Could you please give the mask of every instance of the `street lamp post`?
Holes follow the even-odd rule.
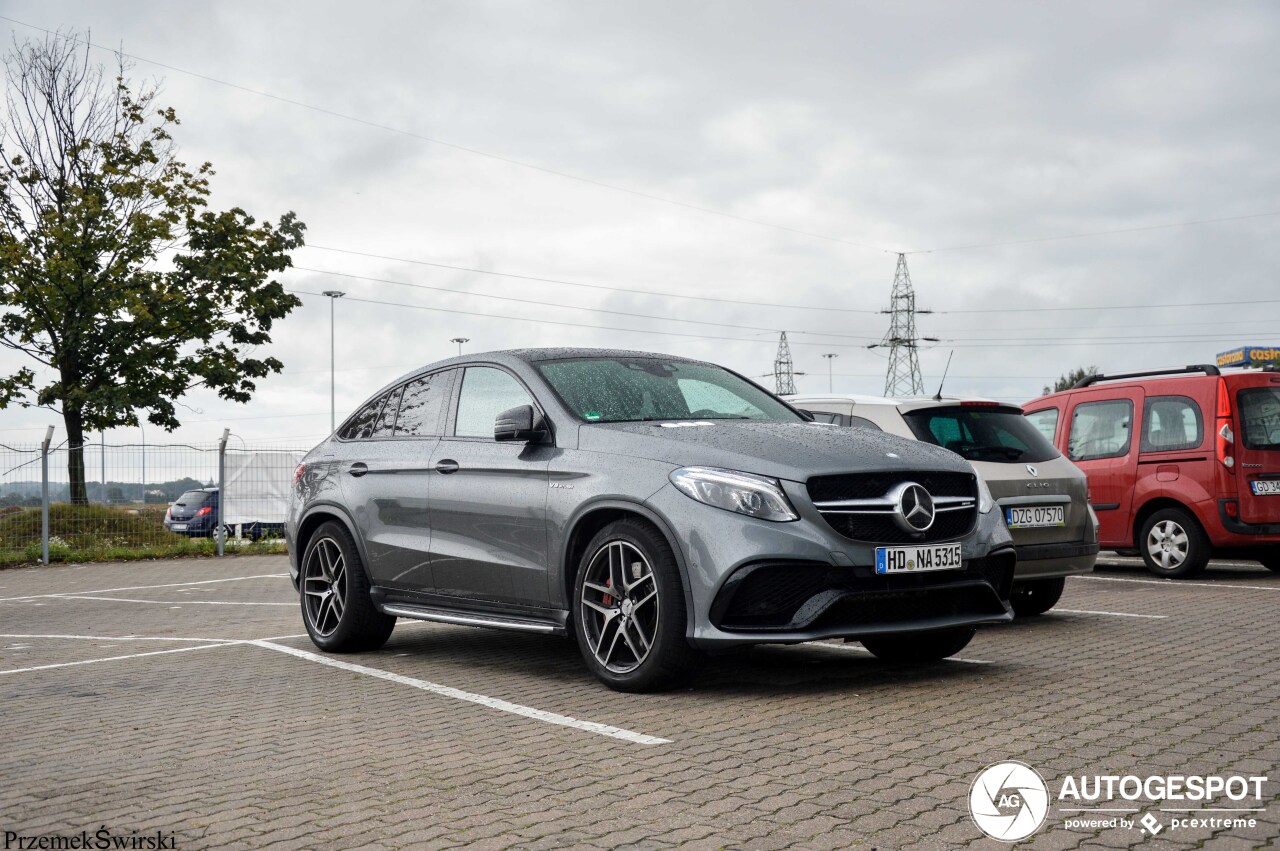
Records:
[[[336,410],[335,397],[335,361],[336,357],[335,330],[335,313],[334,308],[337,298],[345,296],[345,292],[334,290],[326,290],[321,294],[330,298],[331,306],[331,433],[336,428],[335,419]]]
[[[833,385],[832,382],[832,366],[834,358],[838,357],[838,354],[834,353],[827,353],[822,355],[828,361],[829,371],[829,385],[828,390],[831,394]]]
[[[461,356],[462,352],[462,345],[465,343],[470,341],[470,338],[460,337],[451,338],[450,342],[458,343],[458,356]]]

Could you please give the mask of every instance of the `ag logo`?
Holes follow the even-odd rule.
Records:
[[[1049,808],[1049,792],[1044,780],[1034,769],[1020,762],[1009,761],[994,764],[983,770],[977,777],[971,787],[969,801],[971,816],[982,831],[994,839],[1009,842],[1021,840],[1036,832],[1044,822]]]

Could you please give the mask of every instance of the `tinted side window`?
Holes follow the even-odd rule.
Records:
[[[422,377],[408,383],[405,387],[395,428],[395,436],[432,436],[441,434],[444,421],[444,408],[451,390],[454,371],[447,371]]]
[[[455,435],[470,437],[493,437],[496,416],[507,409],[533,403],[528,394],[520,383],[506,372],[495,368],[483,367],[470,367],[465,370],[458,406]]]
[[[1025,417],[1048,441],[1053,442],[1059,418],[1059,410],[1055,408],[1049,408],[1038,411],[1027,413]]]
[[[396,415],[399,405],[402,388],[397,388],[385,397],[386,401],[372,433],[372,437],[389,437],[393,435],[396,419]]]
[[[881,427],[873,421],[863,417],[854,415],[845,417],[846,424],[853,427],[866,428],[878,431],[882,431]]]
[[[371,435],[373,426],[387,395],[384,394],[368,402],[354,415],[348,420],[339,433],[339,437],[344,440],[350,440],[367,438]]]
[[[1133,406],[1130,400],[1114,400],[1082,403],[1076,406],[1073,414],[1068,445],[1068,456],[1073,461],[1097,459],[1124,456],[1129,451]]]
[[[1203,439],[1203,421],[1200,409],[1194,400],[1183,396],[1149,397],[1145,404],[1141,452],[1193,449],[1199,447]]]
[[[813,418],[815,422],[831,424],[843,425],[842,419],[840,414],[823,411],[813,411],[808,411]]]

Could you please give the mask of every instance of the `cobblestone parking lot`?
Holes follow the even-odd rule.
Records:
[[[824,643],[753,650],[714,660],[689,688],[660,695],[617,694],[595,682],[569,640],[403,621],[381,652],[346,656],[321,656],[305,637],[283,556],[14,569],[0,573],[0,689],[5,741],[0,748],[0,830],[28,836],[91,832],[170,836],[178,848],[249,847],[345,848],[466,847],[932,848],[995,843],[984,838],[967,811],[970,783],[991,762],[1015,758],[1037,769],[1053,791],[1066,774],[1237,774],[1269,776],[1256,827],[1212,830],[1164,827],[1152,838],[1138,828],[1069,829],[1057,801],[1028,847],[1279,847],[1280,676],[1276,632],[1280,577],[1252,563],[1217,562],[1196,582],[1155,581],[1132,559],[1108,558],[1095,576],[1071,579],[1059,608],[1044,617],[983,631],[958,659],[911,670],[888,667],[851,645]],[[1150,809],[1166,823],[1177,814],[1144,805],[1122,816],[1135,820]]]

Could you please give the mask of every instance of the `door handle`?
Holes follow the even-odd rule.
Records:
[[[456,472],[460,469],[458,462],[452,459],[441,459],[435,466],[436,471],[442,474],[448,474]]]
[[[369,470],[368,466],[362,462],[355,462],[350,467],[348,471],[351,476],[358,477],[364,476]]]

